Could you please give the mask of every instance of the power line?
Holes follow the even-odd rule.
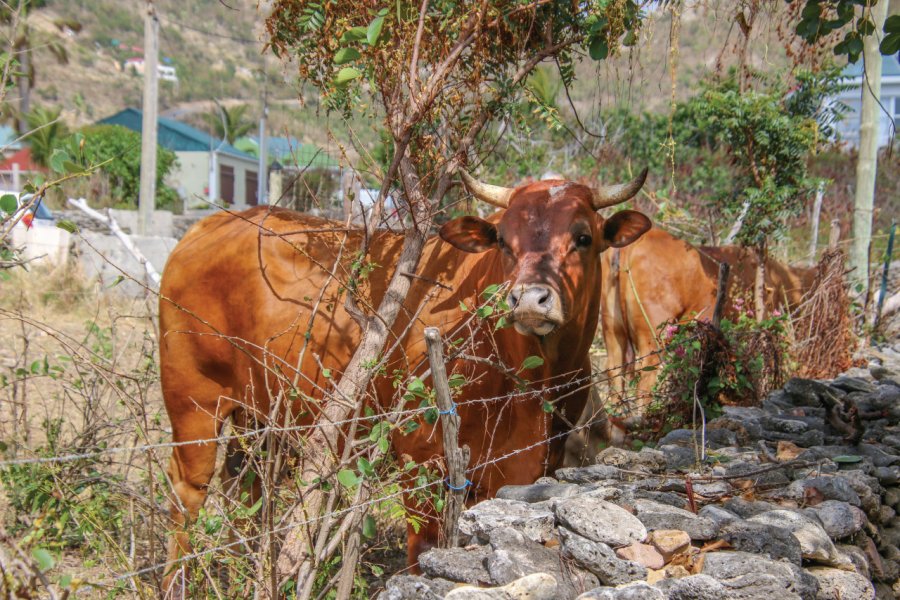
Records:
[[[165,22],[209,37],[224,39],[247,45],[255,45],[260,44],[258,40],[248,38],[244,38],[231,35],[218,33],[198,28],[173,19],[158,13],[158,17]]]

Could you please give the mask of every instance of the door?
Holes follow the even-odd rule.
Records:
[[[245,203],[252,206],[258,205],[258,179],[257,172],[248,170],[249,171],[245,171]]]
[[[226,165],[220,165],[219,170],[219,186],[221,199],[230,204],[234,204],[234,168]]]

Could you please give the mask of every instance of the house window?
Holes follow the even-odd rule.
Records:
[[[219,184],[220,196],[222,200],[230,204],[234,204],[234,193],[235,181],[234,168],[226,165],[220,165],[219,170]]]

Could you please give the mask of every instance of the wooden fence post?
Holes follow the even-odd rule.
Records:
[[[717,291],[712,320],[713,326],[718,329],[720,325],[723,314],[727,296],[727,282],[730,269],[730,265],[724,261],[719,263],[717,286]]]
[[[458,445],[458,434],[460,423],[460,418],[456,411],[456,406],[452,399],[444,362],[441,335],[436,327],[426,327],[424,333],[434,386],[436,402],[440,411],[444,451],[448,474],[447,482],[449,491],[444,513],[444,540],[448,547],[458,546],[458,520],[465,503],[465,498],[469,483],[465,474],[471,452],[467,446],[461,449]]]

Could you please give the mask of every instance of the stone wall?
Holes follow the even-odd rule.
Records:
[[[725,408],[725,415],[707,424],[707,458],[697,457],[697,431],[673,430],[656,447],[636,452],[610,447],[599,454],[593,466],[562,469],[532,485],[502,487],[497,498],[481,502],[463,513],[459,527],[468,540],[463,548],[431,549],[419,558],[423,576],[399,575],[389,579],[380,597],[385,600],[426,599],[518,599],[585,598],[613,600],[794,599],[863,599],[900,597],[900,405],[899,348],[881,348],[883,362],[828,382],[794,379],[756,408]],[[846,424],[856,410],[865,429],[860,442]]]

